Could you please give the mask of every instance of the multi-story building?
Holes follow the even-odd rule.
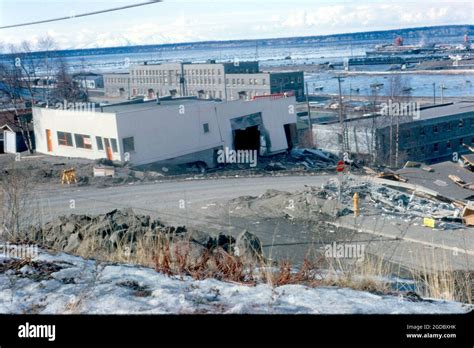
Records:
[[[226,74],[226,91],[227,99],[231,100],[238,99],[242,97],[252,98],[254,97],[274,94],[287,93],[289,92],[295,95],[297,100],[302,100],[304,96],[304,76],[303,72],[259,72],[261,73],[243,74]]]
[[[422,107],[416,116],[389,117],[380,115],[354,118],[345,120],[345,127],[347,131],[348,152],[360,157],[375,158],[377,163],[397,167],[409,160],[427,163],[432,163],[459,158],[462,154],[469,153],[467,146],[474,147],[474,102],[467,101]],[[336,153],[341,152],[341,127],[339,121],[331,121],[324,124],[313,124],[313,133],[316,145],[321,148]]]
[[[103,75],[104,85],[104,92],[106,96],[111,97],[131,98],[130,81],[130,73],[108,73]]]
[[[164,96],[196,96],[201,99],[218,99],[225,100],[248,99],[258,96],[263,96],[278,93],[287,93],[294,94],[299,101],[304,95],[304,79],[303,72],[260,72],[258,62],[231,62],[217,63],[213,60],[206,63],[171,63],[134,65],[130,69],[129,74],[104,74],[106,96],[115,97],[125,97],[144,96],[148,98],[154,98]]]

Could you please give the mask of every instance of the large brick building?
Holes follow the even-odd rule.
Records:
[[[171,63],[134,65],[130,67],[129,73],[111,74],[104,74],[105,95],[111,97],[127,97],[144,96],[150,98],[165,96],[196,96],[203,99],[219,99],[224,100],[251,99],[255,97],[281,93],[294,94],[298,101],[304,97],[304,77],[303,72],[260,72],[258,62],[231,62],[217,63],[213,60],[206,63]]]

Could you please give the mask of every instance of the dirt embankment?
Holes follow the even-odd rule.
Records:
[[[237,238],[224,234],[211,234],[201,231],[188,229],[184,226],[166,226],[161,221],[152,219],[146,215],[136,215],[132,209],[124,210],[114,210],[106,214],[94,215],[70,215],[60,217],[41,226],[30,227],[23,238],[30,243],[37,244],[41,247],[57,251],[62,251],[87,258],[92,258],[107,261],[123,261],[152,266],[156,266],[156,258],[167,252],[171,268],[173,263],[183,262],[184,257],[189,264],[195,264],[217,250],[221,250],[227,254],[239,256],[243,261],[255,261],[263,257],[260,240],[247,231],[243,231]]]

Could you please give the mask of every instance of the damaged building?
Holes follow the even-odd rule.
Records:
[[[228,102],[221,102],[191,98],[181,98],[144,102],[126,103],[97,107],[92,111],[82,111],[41,108],[33,107],[33,116],[38,152],[50,155],[94,159],[106,158],[113,160],[132,163],[134,165],[144,165],[159,162],[170,162],[176,164],[203,162],[209,167],[216,166],[218,150],[253,150],[260,156],[270,155],[285,151],[296,144],[296,115],[293,111],[295,102],[295,97],[269,97],[251,101],[239,100]]]
[[[376,164],[398,167],[402,165],[407,161],[415,161],[427,163],[433,163],[452,159],[453,154],[463,155],[469,152],[468,146],[474,146],[474,102],[463,101],[459,102],[421,107],[418,113],[413,116],[385,116],[380,114],[350,118],[344,121],[347,134],[347,145],[348,151],[357,157],[371,160],[375,158]],[[320,148],[335,153],[339,153],[342,147],[341,127],[339,121],[332,120],[328,122],[313,125],[313,132],[316,145]]]

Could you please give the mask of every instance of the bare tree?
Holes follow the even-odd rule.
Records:
[[[46,35],[35,44],[25,41],[18,45],[8,45],[6,58],[0,62],[0,94],[1,100],[0,109],[9,114],[14,123],[20,130],[26,147],[30,153],[34,153],[32,116],[31,107],[39,101],[45,101],[47,106],[54,102],[66,100],[71,101],[83,99],[84,94],[74,82],[69,72],[69,68],[65,60],[54,57],[54,51],[58,46],[52,37]]]
[[[0,212],[2,219],[2,223],[0,229],[5,235],[6,239],[15,242],[23,240],[27,237],[25,230],[28,226],[33,225],[33,214],[30,205],[34,189],[29,173],[20,168],[16,165],[17,161],[13,161],[11,166],[0,171]]]
[[[43,65],[42,68],[44,79],[45,85],[43,85],[43,98],[49,107],[50,101],[50,92],[52,85],[54,81],[54,72],[55,67],[54,52],[57,48],[57,44],[55,40],[49,36],[47,36],[38,40],[37,49],[43,53],[42,61]]]
[[[12,64],[0,64],[0,92],[3,100],[1,104],[3,111],[11,115],[14,123],[20,130],[24,141],[27,148],[30,153],[33,153],[33,145],[32,141],[30,121],[26,112],[28,108],[26,102],[25,93],[30,93],[31,97],[30,99],[33,103],[34,99],[33,91],[30,86],[25,89],[32,77],[29,69],[21,67],[22,63],[21,57],[13,57],[13,60]]]
[[[30,153],[34,153],[32,136],[31,113],[28,111],[37,99],[38,93],[35,87],[38,80],[37,73],[39,69],[36,59],[32,56],[33,48],[31,43],[25,41],[18,45],[9,45],[9,52],[8,59],[0,63],[0,93],[3,99],[0,105],[4,111],[12,115],[14,124],[20,129],[25,145]]]
[[[70,72],[69,66],[65,59],[60,58],[56,61],[58,62],[57,66],[56,79],[55,97],[60,100],[72,101],[85,100],[85,94],[77,83],[75,83]]]

